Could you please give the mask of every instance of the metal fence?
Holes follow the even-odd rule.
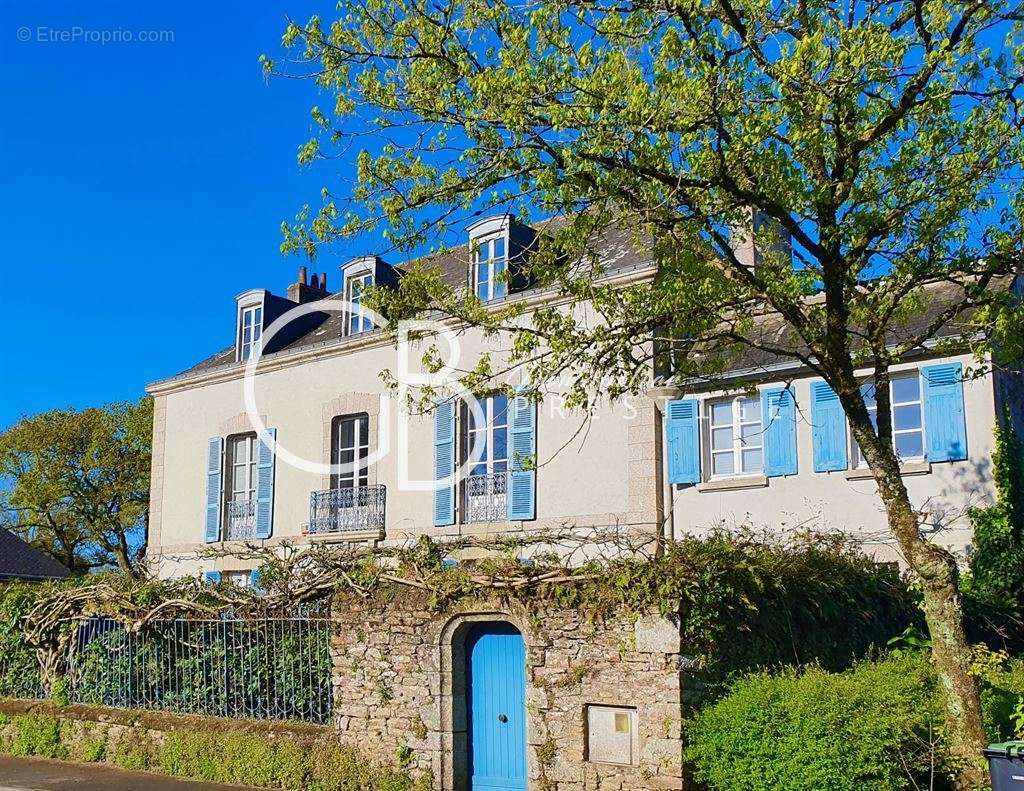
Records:
[[[80,622],[70,662],[70,695],[74,702],[123,708],[140,708],[238,718],[289,719],[325,724],[330,722],[332,707],[331,666],[329,651],[329,620],[318,617],[186,620],[157,621],[137,633],[128,632],[119,622],[104,618],[90,618]]]

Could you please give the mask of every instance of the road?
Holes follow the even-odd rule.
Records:
[[[239,791],[240,787],[180,780],[147,773],[125,771],[100,765],[82,765],[39,759],[0,757],[0,791]]]

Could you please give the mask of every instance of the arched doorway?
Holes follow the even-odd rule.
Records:
[[[526,791],[525,642],[518,629],[506,622],[483,622],[473,625],[468,631],[465,644],[466,700],[468,735],[469,791]]]

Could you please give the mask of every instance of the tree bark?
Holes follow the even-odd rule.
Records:
[[[967,640],[957,564],[952,554],[944,548],[928,540],[921,534],[919,514],[914,510],[900,475],[898,460],[891,448],[884,447],[872,430],[851,423],[851,427],[872,469],[887,515],[888,526],[898,542],[908,564],[921,580],[925,617],[931,640],[931,655],[944,699],[945,728],[948,739],[955,785],[959,791],[975,791],[989,787],[989,778],[982,752],[986,744],[977,678],[971,673],[971,652]]]

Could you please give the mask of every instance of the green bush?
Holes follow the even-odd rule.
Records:
[[[21,715],[10,718],[15,730],[15,734],[11,748],[12,754],[20,756],[36,756],[48,758],[66,758],[66,751],[61,741],[60,724],[55,718],[26,715]]]
[[[38,662],[34,651],[25,644],[22,629],[22,620],[35,602],[38,595],[38,587],[18,582],[0,584],[0,697],[27,698],[39,697],[42,692]]]
[[[407,769],[415,756],[409,750],[400,751],[405,764],[398,759],[390,764],[368,759],[367,755],[324,736],[316,741],[229,730],[182,729],[166,731],[162,739],[156,739],[145,728],[131,728],[40,713],[10,715],[0,714],[0,754],[69,759],[82,762],[104,762],[128,769],[156,771],[186,779],[295,791],[428,791],[432,779],[428,774],[414,781]]]
[[[693,763],[695,778],[718,791],[897,791],[927,778],[943,753],[936,736],[943,719],[933,674],[924,657],[909,654],[874,663],[861,663],[845,673],[831,674],[819,669],[775,675],[755,674],[738,681],[726,697],[699,713],[689,726],[687,757]]]

